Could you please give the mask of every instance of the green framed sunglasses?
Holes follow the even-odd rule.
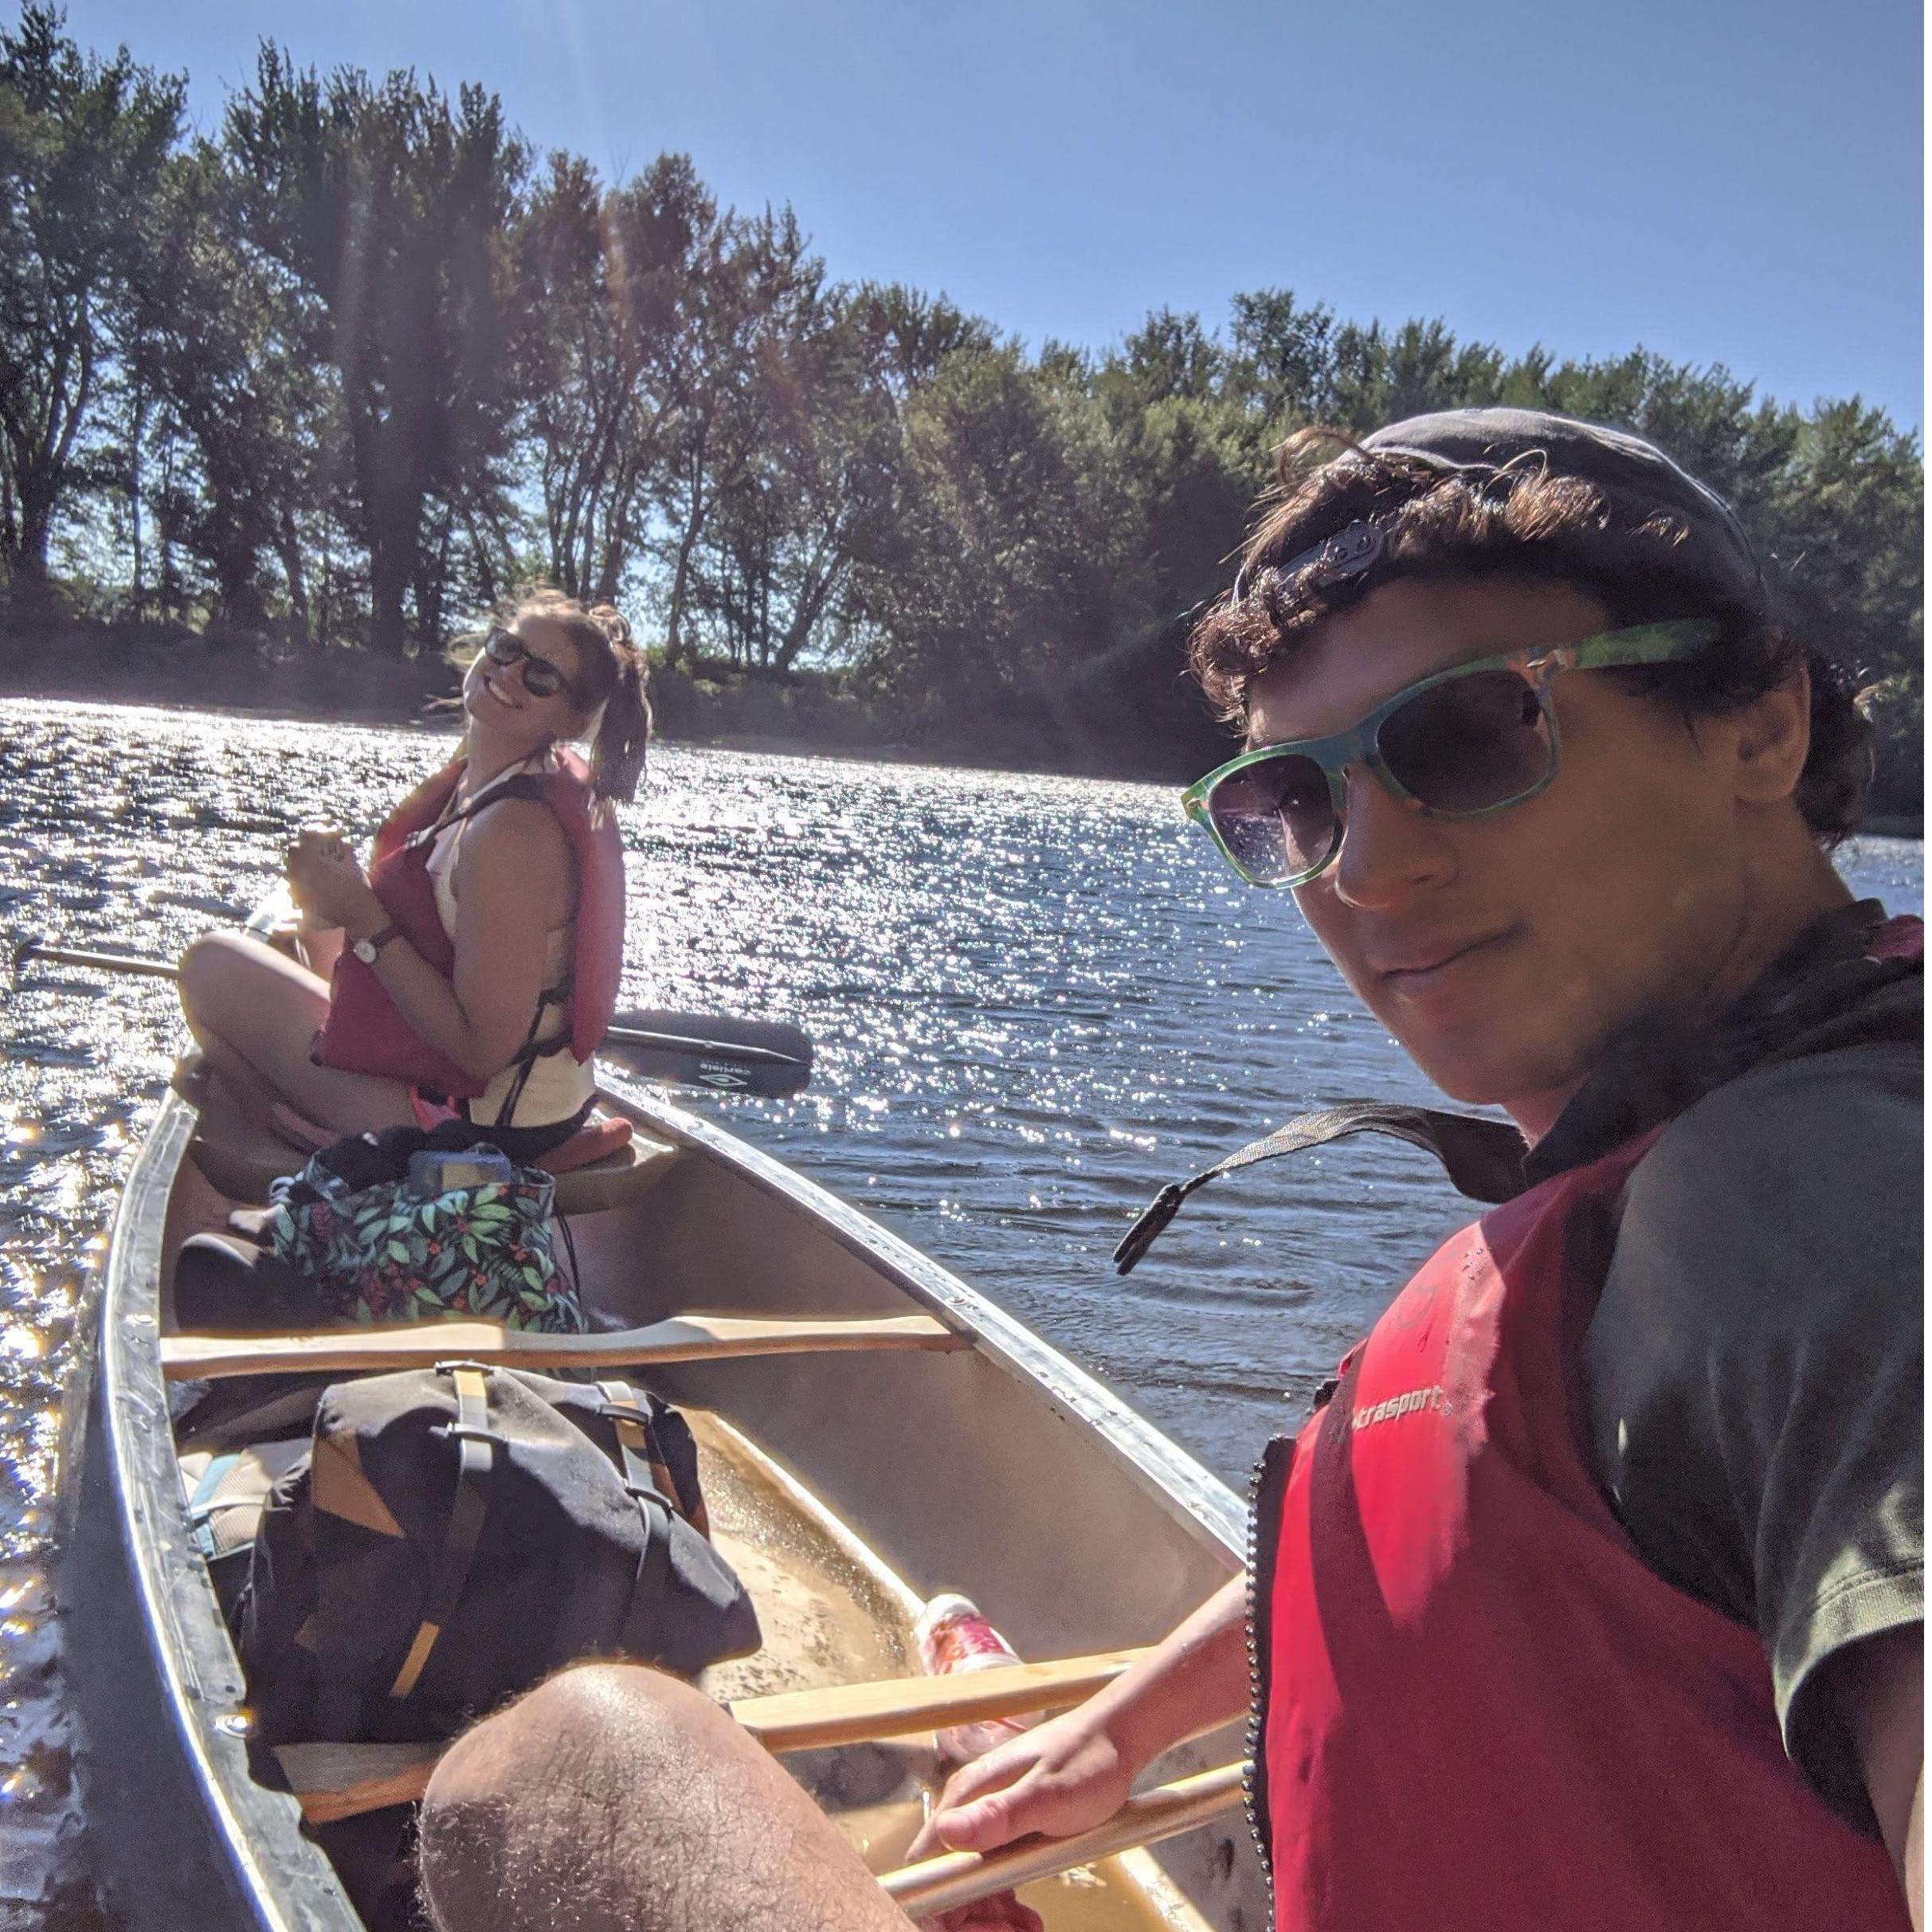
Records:
[[[1200,779],[1182,797],[1185,813],[1206,827],[1231,864],[1251,884],[1295,888],[1319,876],[1337,856],[1345,829],[1347,767],[1366,768],[1392,795],[1434,817],[1477,819],[1522,803],[1548,787],[1560,769],[1560,745],[1549,686],[1558,673],[1688,660],[1703,653],[1718,635],[1717,621],[1704,619],[1644,625],[1598,634],[1575,644],[1489,656],[1434,674],[1392,695],[1351,729],[1322,738],[1270,745],[1246,752]]]

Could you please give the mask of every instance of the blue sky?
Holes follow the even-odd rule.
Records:
[[[1240,0],[983,0],[970,9],[927,0],[347,0],[315,13],[231,0],[70,0],[69,27],[80,41],[190,74],[195,116],[212,129],[229,90],[248,82],[258,36],[278,37],[304,65],[412,66],[445,84],[483,81],[539,147],[568,146],[617,175],[668,149],[686,151],[720,198],[744,207],[790,202],[837,277],[901,280],[950,296],[1021,337],[1105,346],[1164,304],[1221,323],[1235,292],[1283,285],[1356,319],[1440,315],[1461,336],[1581,356],[1645,346],[1677,359],[1723,363],[1782,400],[1860,393],[1912,427],[1922,421],[1922,63],[1920,10],[1908,0],[1609,0],[1590,7],[1553,0],[1365,0],[1261,6]]]

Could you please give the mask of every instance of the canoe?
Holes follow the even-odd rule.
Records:
[[[842,1201],[719,1127],[656,1098],[607,1095],[640,1136],[628,1173],[578,1184],[570,1220],[584,1299],[597,1330],[712,1331],[668,1319],[699,1313],[739,1324],[885,1323],[885,1339],[829,1348],[800,1330],[786,1347],[655,1356],[641,1378],[692,1418],[716,1537],[759,1604],[766,1648],[700,1680],[727,1700],[916,1674],[907,1633],[919,1602],[945,1589],[966,1590],[1028,1660],[1084,1657],[1153,1642],[1238,1570],[1246,1537],[1243,1508],[1225,1485],[999,1306]],[[84,1800],[103,1887],[130,1924],[353,1932],[362,1924],[323,1854],[303,1830],[299,1750],[274,1761],[250,1740],[245,1687],[186,1512],[181,1459],[202,1448],[192,1409],[175,1432],[168,1393],[170,1281],[178,1243],[259,1189],[182,1098],[169,1095],[133,1167],[110,1239],[90,1379],[71,1398],[65,1555],[60,1581],[87,1750]],[[1264,1883],[1238,1805],[1197,1828],[1025,1891],[1057,1932],[1256,1931],[1267,1922]],[[878,1870],[901,1861],[932,1762],[930,1739],[850,1746],[787,1760]],[[1165,1781],[1240,1758],[1238,1725],[1170,1754],[1154,1773]],[[313,1388],[292,1377],[283,1409]]]

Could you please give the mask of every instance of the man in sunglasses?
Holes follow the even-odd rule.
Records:
[[[1247,743],[1185,800],[1245,879],[1287,888],[1350,985],[1452,1099],[1501,1107],[1515,1126],[1417,1109],[1344,1107],[1283,1131],[1252,1154],[1379,1127],[1436,1149],[1459,1187],[1492,1205],[1402,1287],[1300,1435],[1270,1446],[1259,1488],[1254,1567],[1100,1695],[966,1767],[950,1784],[927,1840],[974,1850],[1098,1823],[1167,1747],[1252,1709],[1254,1828],[1287,1928],[1690,1931],[1921,1925],[1922,1520],[1920,928],[1852,899],[1825,854],[1857,821],[1867,766],[1863,727],[1836,673],[1778,625],[1752,547],[1726,506],[1649,444],[1550,414],[1483,410],[1414,418],[1364,439],[1299,438],[1235,586],[1195,633],[1195,670]],[[700,1701],[643,1672],[611,1668],[555,1679],[445,1760],[423,1820],[430,1895],[451,1925],[468,1898],[555,1899],[531,1780],[596,1828],[629,1879],[567,1878],[584,1922],[887,1928],[899,1921],[829,1831]],[[704,1822],[643,1803],[701,1754]],[[1131,1267],[1190,1189],[1169,1189],[1120,1250]],[[986,1922],[1036,1923],[1010,1902],[978,1914]],[[675,1901],[637,1874],[676,1870]]]

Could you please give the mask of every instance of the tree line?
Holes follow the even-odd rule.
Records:
[[[1921,680],[1922,484],[1918,438],[1857,398],[1780,404],[1727,372],[1646,353],[1584,360],[1460,340],[1443,320],[1358,323],[1282,288],[1236,296],[1224,328],[1163,309],[1115,347],[1026,346],[939,295],[833,278],[790,210],[723,208],[681,155],[612,182],[578,155],[535,153],[486,90],[344,69],[323,76],[268,43],[211,136],[186,128],[184,77],[79,47],[53,8],[29,3],[0,41],[0,590],[16,633],[69,613],[274,638],[283,650],[414,657],[531,577],[624,605],[672,674],[829,683],[876,708],[905,742],[1019,747],[1030,758],[1195,756],[1213,734],[1175,675],[1189,617],[1220,589],[1282,437],[1316,421],[1358,431],[1422,410],[1492,402],[1553,407],[1652,436],[1735,503],[1788,591],[1801,627],[1879,690],[1890,792],[1917,801]]]

